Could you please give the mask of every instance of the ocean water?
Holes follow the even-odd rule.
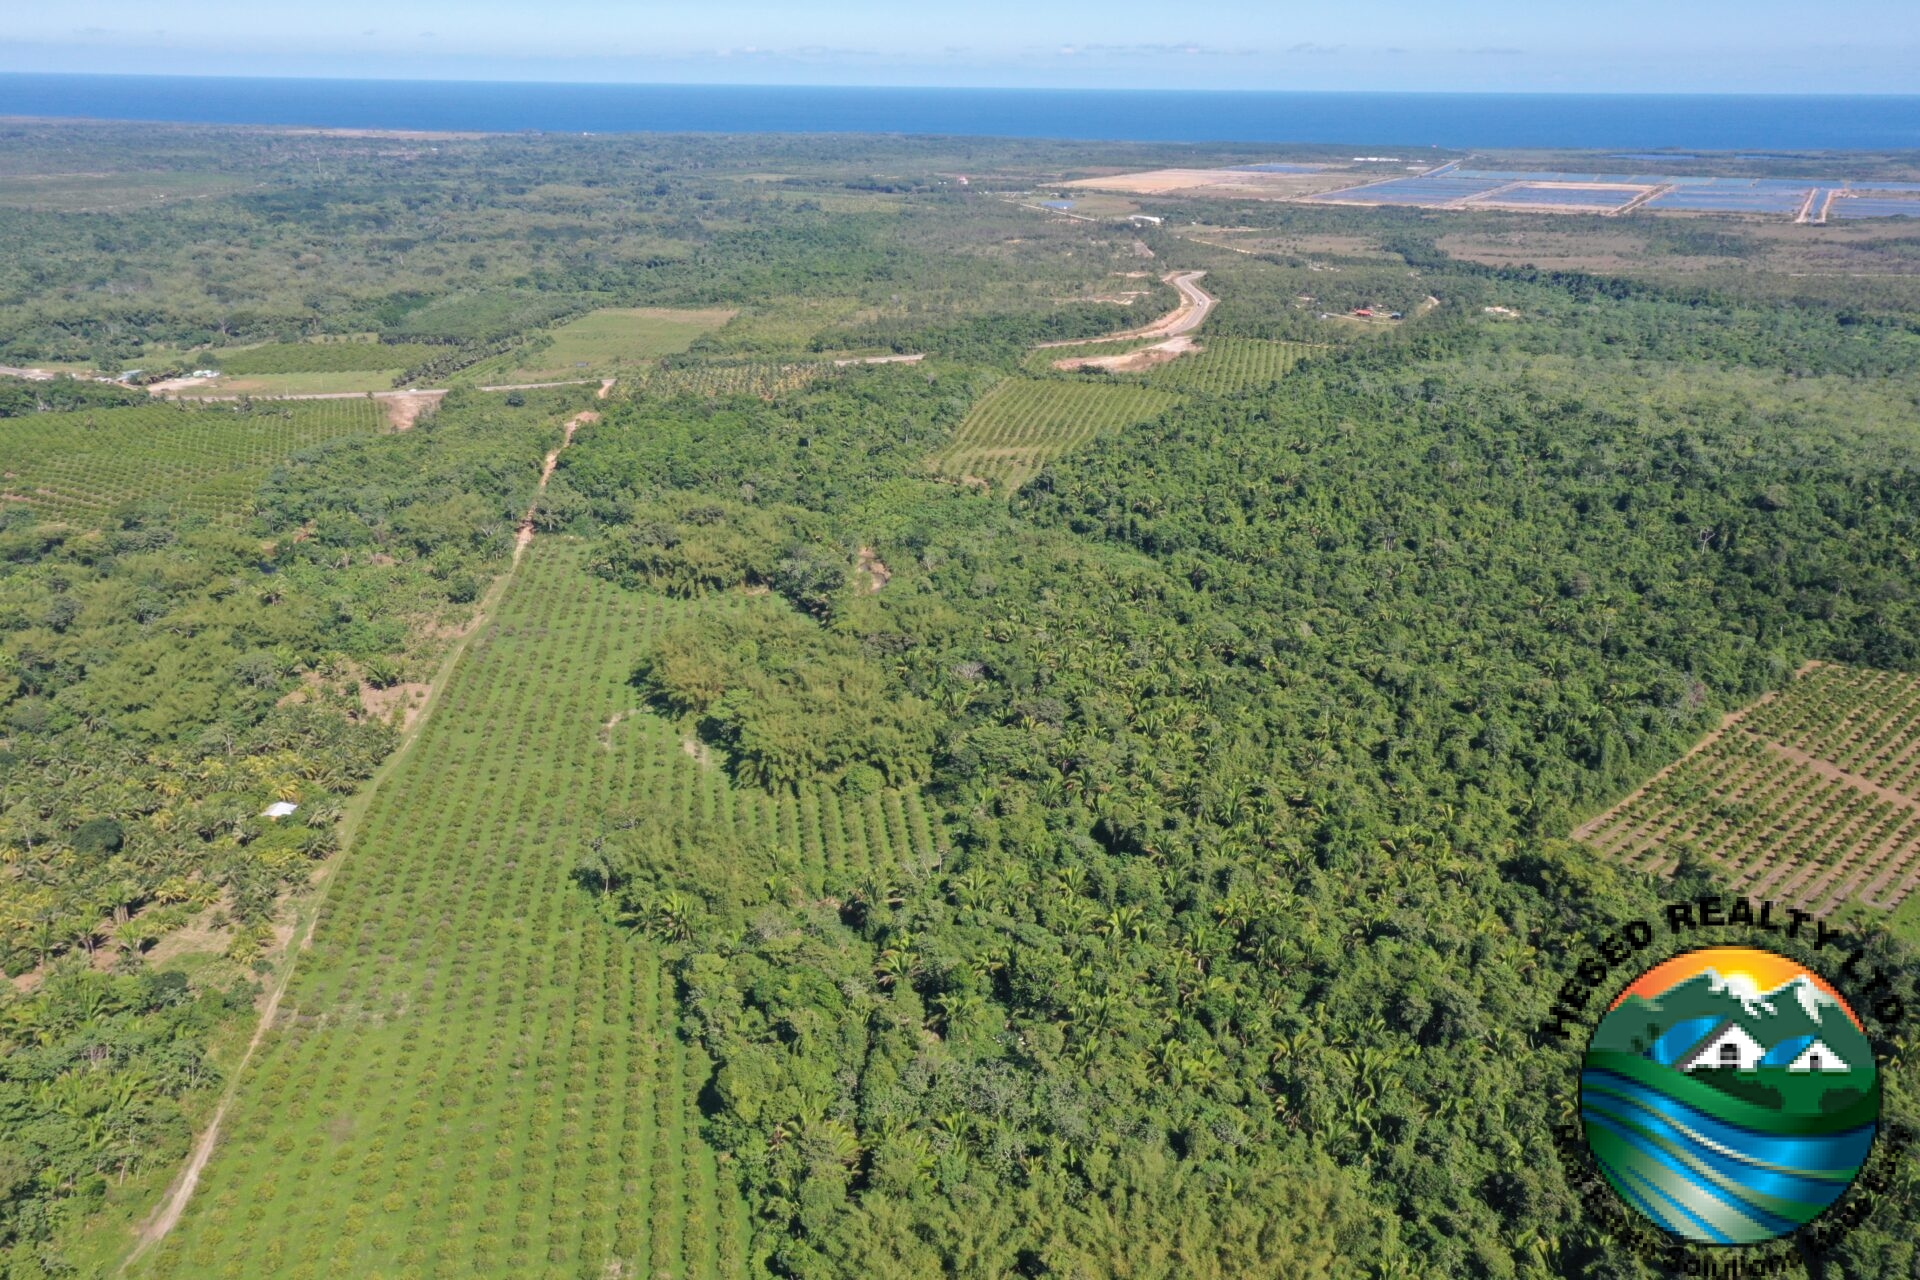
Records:
[[[640,85],[15,74],[0,74],[0,116],[496,132],[853,132],[1176,142],[1347,143],[1378,149],[1555,147],[1648,151],[1660,149],[1805,151],[1920,148],[1920,96],[1823,96],[1467,94],[1115,91]]]

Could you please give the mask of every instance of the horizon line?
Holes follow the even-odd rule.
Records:
[[[840,84],[666,80],[558,80],[529,77],[476,77],[434,74],[353,76],[292,73],[266,75],[216,72],[47,71],[0,69],[0,79],[15,77],[94,79],[392,84],[532,85],[561,88],[630,88],[847,92],[1056,93],[1066,95],[1150,95],[1215,96],[1250,95],[1379,98],[1654,98],[1920,100],[1920,91],[1911,92],[1662,90],[1576,90],[1542,89],[1477,90],[1443,89],[1415,90],[1236,88],[1112,87],[1056,85]]]

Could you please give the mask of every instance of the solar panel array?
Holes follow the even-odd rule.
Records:
[[[1497,206],[1530,206],[1545,209],[1621,209],[1642,195],[1651,195],[1644,206],[1656,210],[1796,216],[1805,208],[1816,221],[1824,208],[1829,218],[1851,219],[1920,215],[1920,183],[1875,182],[1855,189],[1846,182],[1807,179],[1595,174],[1577,174],[1552,171],[1498,171],[1450,167],[1434,173],[1365,184],[1308,197],[1317,202],[1413,207],[1470,206],[1482,200]]]
[[[1920,199],[1901,199],[1894,197],[1853,197],[1835,200],[1829,208],[1828,219],[1844,219],[1848,220],[1883,217],[1920,217]]]
[[[1625,205],[1641,194],[1643,190],[1614,188],[1598,189],[1592,187],[1527,185],[1500,192],[1489,199],[1490,204],[1570,208],[1595,208],[1614,209]]]

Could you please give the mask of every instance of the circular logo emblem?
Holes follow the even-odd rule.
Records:
[[[1691,950],[1651,968],[1628,986],[1597,1025],[1583,1063],[1580,1104],[1585,1139],[1603,1175],[1626,1201],[1665,1232],[1686,1241],[1717,1245],[1754,1245],[1787,1235],[1812,1221],[1848,1188],[1869,1156],[1880,1117],[1881,1087],[1870,1045],[1852,1008],[1827,982],[1795,961],[1758,948],[1726,947]]]

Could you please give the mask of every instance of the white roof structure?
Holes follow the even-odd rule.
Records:
[[[1816,1037],[1787,1067],[1790,1072],[1848,1073],[1851,1069],[1850,1065],[1821,1040]]]
[[[1730,1067],[1745,1071],[1755,1070],[1765,1055],[1765,1049],[1742,1027],[1736,1022],[1729,1021],[1720,1031],[1709,1037],[1682,1065],[1685,1071]]]
[[[292,814],[298,810],[298,804],[282,801],[276,801],[268,806],[261,815],[273,819],[278,819]]]

